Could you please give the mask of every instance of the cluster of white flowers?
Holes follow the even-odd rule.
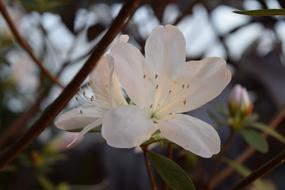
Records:
[[[193,110],[203,105],[219,95],[229,82],[231,78],[231,74],[225,61],[220,58],[208,58],[198,61],[186,61],[186,45],[184,36],[179,29],[174,26],[168,25],[166,26],[159,26],[154,29],[146,41],[145,50],[145,56],[135,47],[128,42],[128,36],[122,36],[111,45],[110,51],[103,56],[90,76],[89,83],[95,95],[90,97],[88,102],[59,116],[55,122],[56,126],[64,130],[83,129],[79,135],[80,136],[97,127],[102,125],[102,136],[110,146],[120,148],[131,148],[139,146],[143,143],[151,138],[154,133],[159,135],[202,157],[210,157],[220,151],[220,139],[218,134],[212,126],[198,119],[183,113]]]

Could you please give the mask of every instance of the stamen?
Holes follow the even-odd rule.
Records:
[[[186,105],[187,101],[186,103],[186,98],[183,102],[184,105]]]
[[[144,80],[146,77],[145,73],[143,76]]]
[[[157,73],[156,75],[155,73],[155,79],[159,78],[158,77]]]
[[[185,84],[183,84],[182,86],[183,90],[185,88]]]
[[[81,109],[80,112],[81,116],[83,113],[83,111]]]
[[[155,87],[155,89],[158,89],[159,85],[157,84]]]

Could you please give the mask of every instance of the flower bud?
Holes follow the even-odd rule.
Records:
[[[253,108],[252,103],[249,97],[248,91],[245,88],[238,84],[239,85],[235,85],[230,94],[228,104],[231,115],[236,115],[234,114],[239,113],[243,116],[245,116],[251,114]]]

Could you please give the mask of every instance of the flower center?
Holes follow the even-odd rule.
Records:
[[[167,77],[161,78],[160,75],[156,74],[152,76],[145,74],[144,73],[143,78],[144,80],[148,79],[152,82],[153,86],[152,87],[154,91],[154,98],[153,102],[149,107],[150,113],[156,113],[155,115],[159,115],[157,113],[159,113],[161,119],[161,115],[168,114],[172,113],[172,108],[175,104],[179,104],[182,106],[186,106],[188,103],[186,96],[187,98],[187,93],[189,92],[190,84],[183,80],[179,80]]]

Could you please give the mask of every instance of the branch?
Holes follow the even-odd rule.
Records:
[[[36,138],[52,121],[56,116],[65,106],[69,101],[76,93],[78,88],[87,76],[96,65],[96,64],[104,53],[106,49],[116,36],[124,27],[132,14],[138,6],[142,0],[130,0],[126,1],[119,13],[104,36],[100,41],[94,48],[91,55],[87,61],[81,69],[63,91],[54,102],[50,104],[39,118],[23,136],[19,140],[0,155],[0,169],[6,166],[10,162],[15,159],[17,155],[21,153],[27,146],[33,142]]]
[[[158,190],[158,189],[155,178],[154,173],[153,174],[151,163],[149,159],[148,154],[147,146],[141,146],[141,150],[142,149],[145,161],[145,163],[147,170],[148,175],[150,179],[152,190]]]
[[[30,57],[39,67],[42,73],[49,78],[52,82],[56,84],[62,88],[64,88],[64,86],[59,82],[57,78],[50,73],[44,66],[44,65],[41,60],[39,60],[33,52],[32,48],[27,43],[20,34],[20,33],[17,28],[15,23],[14,23],[5,6],[2,0],[0,0],[0,11],[7,23],[10,29],[19,45],[23,48]]]
[[[230,190],[238,190],[243,189],[253,182],[257,179],[263,176],[271,171],[285,162],[285,150],[282,151],[282,152],[269,161],[264,164],[256,170],[246,177],[229,189]]]
[[[46,88],[41,91],[37,96],[37,97],[30,107],[24,111],[0,137],[0,149],[5,146],[8,145],[9,141],[18,136],[22,136],[20,135],[23,134],[23,126],[27,125],[27,124],[35,114],[39,113],[40,107],[42,102],[45,100],[54,84],[50,82],[51,83],[48,83]],[[69,61],[66,61],[58,71],[57,75],[55,76],[59,77],[67,66],[68,66]]]
[[[223,170],[214,177],[213,178],[209,183],[209,189],[213,189],[230,176],[235,170],[230,166],[227,167],[227,168]],[[251,147],[248,147],[245,151],[240,154],[236,160],[238,164],[239,163],[241,164],[243,163],[248,159],[255,153],[255,149]],[[269,127],[275,129],[273,128],[277,128],[280,123],[284,120],[285,116],[285,106],[273,119],[270,123]],[[269,136],[265,133],[263,133],[263,137],[266,138]]]

